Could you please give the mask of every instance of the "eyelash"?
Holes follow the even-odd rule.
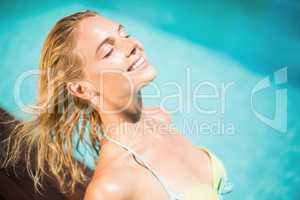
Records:
[[[112,46],[111,50],[102,58],[106,58],[110,56],[114,49]]]
[[[122,37],[127,38],[131,37],[131,34],[128,33],[124,30],[123,29],[120,33],[121,37],[123,32],[123,35],[125,32],[126,35]]]

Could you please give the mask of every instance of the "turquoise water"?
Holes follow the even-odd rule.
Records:
[[[1,63],[0,86],[0,105],[22,118],[14,93],[18,93],[24,104],[34,102],[36,94],[36,77],[31,76],[23,81],[19,93],[15,89],[16,84],[25,71],[37,69],[40,50],[46,34],[56,21],[63,16],[84,9],[98,10],[102,15],[125,25],[130,33],[141,41],[144,45],[150,61],[157,69],[159,73],[155,81],[143,91],[145,104],[150,106],[161,105],[172,112],[173,121],[177,128],[195,144],[207,147],[222,159],[234,186],[234,191],[224,199],[299,199],[300,176],[300,142],[298,118],[300,109],[299,100],[300,94],[299,83],[300,67],[299,53],[300,47],[300,5],[297,1],[265,0],[239,1],[235,0],[189,1],[125,1],[63,1],[46,1],[41,5],[38,1],[31,0],[27,1],[1,1],[0,52]],[[254,88],[266,77],[270,77],[271,86],[254,93]],[[287,69],[287,81],[284,81],[284,71],[278,72],[280,81],[287,82],[276,86],[276,77],[273,73],[281,69]],[[267,125],[265,119],[272,119],[278,115],[279,121]],[[86,164],[92,167],[92,159],[87,155]],[[287,107],[285,107],[285,94],[286,90]],[[251,108],[251,96],[254,100]],[[274,126],[282,123],[281,127]],[[287,117],[283,114],[287,110]],[[284,125],[286,121],[286,131]]]

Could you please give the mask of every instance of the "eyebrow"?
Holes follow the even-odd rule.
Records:
[[[100,42],[100,43],[96,49],[95,54],[96,56],[98,52],[102,46],[104,44],[110,40],[112,38],[108,37],[106,38]],[[118,32],[125,27],[121,24],[117,24],[117,30]]]

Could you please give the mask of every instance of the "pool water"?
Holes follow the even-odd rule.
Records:
[[[226,166],[229,176],[234,185],[234,191],[223,198],[228,199],[288,199],[299,199],[300,175],[300,126],[297,122],[300,110],[299,99],[300,101],[300,61],[299,57],[300,47],[300,5],[298,1],[265,0],[239,1],[235,0],[189,1],[113,1],[56,1],[44,1],[41,6],[40,1],[33,0],[25,1],[1,1],[0,52],[1,63],[0,84],[0,105],[20,117],[25,117],[20,110],[19,99],[26,105],[35,101],[36,93],[36,76],[26,76],[30,71],[37,69],[41,47],[47,33],[56,21],[64,16],[83,9],[97,10],[103,15],[124,25],[132,35],[140,40],[144,46],[151,64],[158,70],[158,75],[154,82],[143,90],[145,106],[163,106],[172,113],[173,123],[180,132],[188,137],[195,145],[204,146],[219,156]],[[93,168],[92,156],[82,147],[85,156],[84,163]],[[80,154],[76,154],[77,159],[83,160]],[[22,84],[18,88],[20,80]]]

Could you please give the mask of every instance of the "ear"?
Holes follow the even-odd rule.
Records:
[[[80,98],[86,100],[90,100],[95,96],[95,92],[93,91],[92,87],[90,87],[86,84],[84,82],[80,82],[81,81],[77,82],[68,82],[67,85],[67,89],[72,95]]]

